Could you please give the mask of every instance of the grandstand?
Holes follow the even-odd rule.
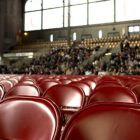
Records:
[[[11,0],[0,0],[0,140],[93,140],[140,140],[140,135],[138,131],[140,128],[140,45],[140,0]]]

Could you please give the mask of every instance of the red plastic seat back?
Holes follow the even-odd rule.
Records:
[[[85,96],[89,96],[90,95],[92,90],[91,89],[89,85],[83,82],[73,82],[68,85],[72,85],[80,88],[83,89],[83,90],[85,94]]]
[[[91,88],[93,91],[96,86],[96,83],[93,81],[88,79],[85,79],[81,81],[84,82],[88,84]]]
[[[68,84],[72,82],[70,79],[60,79],[59,81],[63,84]]]
[[[23,80],[18,83],[23,84],[33,84],[34,86],[35,82],[34,80],[26,79],[28,80]]]
[[[44,81],[40,83],[39,86],[41,89],[43,93],[50,88],[55,85],[60,84],[60,82],[56,81],[58,82],[54,81]]]
[[[0,81],[0,83],[4,86],[5,92],[7,92],[15,85],[9,80],[4,80]]]
[[[16,98],[11,98],[7,99],[0,103],[0,139],[7,140],[58,140],[61,126],[60,115],[59,111],[55,105],[49,100],[46,100],[38,98],[29,98],[25,97],[19,98],[21,97],[14,97]]]
[[[126,88],[122,87],[114,87],[110,86],[112,87],[104,87],[98,88],[95,90],[93,92],[89,98],[88,104],[98,102],[124,102],[133,103],[137,103],[137,99],[134,93],[130,90]]]
[[[63,107],[72,107],[79,108],[83,106],[85,101],[85,99],[84,92],[80,89],[74,86],[68,85],[56,85],[48,89],[44,95],[44,98],[49,98],[55,102],[58,106]]]
[[[63,132],[62,137],[61,135],[61,140],[138,140],[140,139],[140,135],[138,130],[140,129],[140,105],[128,104],[117,104],[110,103],[106,104],[98,104],[89,106],[86,108],[77,113],[68,123]]]
[[[5,96],[6,97],[19,95],[30,96],[40,96],[41,93],[40,92],[39,88],[37,86],[33,85],[29,85],[25,84],[26,85],[22,84],[21,85],[19,84],[15,86],[10,90],[9,91]]]

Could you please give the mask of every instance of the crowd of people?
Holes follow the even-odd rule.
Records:
[[[15,68],[10,67],[2,73],[10,73],[25,74],[23,73],[30,74],[52,74],[81,75],[87,75],[92,74],[97,75],[101,74],[118,75],[123,75],[127,74],[134,75],[139,75],[140,73],[140,48],[137,46],[131,46],[129,45],[129,41],[126,37],[120,44],[120,51],[116,53],[112,53],[109,61],[108,62],[104,61],[104,57],[102,54],[102,56],[91,61],[89,58],[93,55],[97,53],[97,51],[99,51],[100,46],[98,46],[94,48],[90,47],[85,48],[87,47],[73,45],[72,47],[68,48],[53,48],[45,55],[41,56],[38,58],[33,58],[30,64],[28,66],[25,62],[21,67]]]
[[[86,61],[94,51],[98,51],[98,47],[94,48],[91,48],[77,47],[74,46],[70,48],[54,48],[45,55],[38,58],[34,58],[30,64],[29,66],[24,65],[20,68],[20,72],[22,73],[37,74],[64,74],[68,75],[72,74],[77,75],[84,75],[87,71],[91,70],[93,74],[94,70],[94,68],[92,64],[88,64],[90,63],[84,65],[84,61]]]

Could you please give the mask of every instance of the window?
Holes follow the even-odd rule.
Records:
[[[87,0],[70,0],[70,4],[70,5],[74,5],[79,4],[87,3]],[[68,2],[69,0],[64,0],[65,4],[65,6],[68,6]]]
[[[50,42],[53,42],[53,34],[51,34],[50,37]]]
[[[77,38],[77,35],[75,31],[73,34],[73,40],[74,42]]]
[[[43,29],[59,28],[61,27],[62,29],[63,25],[63,8],[57,8],[55,9],[44,10],[43,13]]]
[[[85,4],[81,5],[71,6],[71,11],[70,15],[71,19],[71,26],[73,26],[86,25],[87,23],[87,6],[88,5]]]
[[[89,2],[94,2],[103,1],[105,0],[89,0]]]
[[[71,0],[71,5],[84,3],[87,3],[87,0]]]
[[[41,0],[28,0],[25,5],[25,9],[26,13],[28,11],[38,10],[41,10]]]
[[[140,26],[129,26],[128,28],[128,32],[132,33],[136,32],[140,32]]]
[[[106,23],[113,22],[114,20],[114,14],[113,10],[114,12],[113,0],[108,0],[110,1],[106,1],[94,3],[90,3],[89,6],[89,24],[93,24]]]
[[[64,7],[64,27],[67,27],[68,25],[68,7]]]
[[[139,32],[140,30],[140,26],[134,26],[134,32]]]
[[[139,9],[140,1],[138,0],[116,0],[116,21],[125,21],[132,20],[136,20],[140,19],[140,13],[139,15],[140,11],[140,7]]]
[[[134,20],[140,20],[140,10],[139,6],[140,4],[140,0],[28,0],[27,1],[25,5],[25,31],[28,31],[46,29],[57,28],[68,27],[68,2],[70,1],[70,26],[81,26],[89,24],[95,24],[110,23],[114,22],[114,18],[116,18],[115,21],[116,22]],[[139,32],[139,27],[133,27],[128,30],[131,32],[136,31],[134,32]],[[115,9],[114,8],[114,1],[116,2]]]
[[[29,12],[25,13],[25,31],[38,30],[42,29],[41,28],[41,11],[38,11],[34,12]]]
[[[62,7],[63,5],[63,0],[43,0],[43,9],[51,8],[58,7]]]
[[[98,36],[100,38],[102,38],[102,34],[103,34],[101,29],[100,31],[99,29]]]

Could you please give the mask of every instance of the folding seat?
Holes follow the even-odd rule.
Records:
[[[31,79],[25,79],[20,81],[19,82],[19,83],[26,84],[33,84],[34,85],[36,83],[35,80]]]
[[[41,91],[40,91],[39,87],[35,86],[36,85],[23,84],[19,84],[17,85],[12,88],[5,94],[5,98],[11,96],[18,96],[16,95],[20,96],[18,95],[22,96],[20,95],[24,96],[22,95],[27,96],[40,96],[41,95]]]
[[[81,81],[86,83],[90,86],[92,90],[96,87],[96,83],[94,81],[87,79],[83,79],[85,80],[81,80]]]
[[[130,90],[124,87],[111,87],[107,86],[109,87],[103,87],[95,89],[89,98],[88,103],[89,104],[97,102],[124,102],[133,103],[137,103],[137,99],[134,93]]]
[[[104,80],[102,81],[109,80],[115,80],[113,76],[107,76],[109,75],[101,77],[100,81],[101,80]]]
[[[37,84],[41,84],[45,82],[59,82],[59,79],[55,78],[57,79],[44,78],[42,79],[40,79],[37,83]]]
[[[108,87],[113,86],[111,87],[115,86],[114,87],[122,86],[124,85],[120,83],[115,81],[105,81],[103,82],[97,83],[96,87],[94,88],[96,89],[101,87],[105,87],[110,86]]]
[[[9,80],[14,84],[12,85],[16,85],[19,81],[15,78],[9,78],[11,79],[7,79]]]
[[[33,75],[32,78],[37,82],[45,77],[43,76],[45,75]]]
[[[83,90],[84,91],[85,99],[85,105],[86,105],[89,97],[92,92],[92,91],[89,85],[83,82],[73,82],[68,85],[71,85],[77,87]]]
[[[68,85],[72,85],[80,88],[84,91],[85,95],[85,96],[89,96],[90,95],[92,91],[90,87],[87,83],[80,81],[78,82],[72,82]]]
[[[71,119],[67,124],[61,136],[60,140],[138,140],[140,139],[140,135],[138,130],[140,129],[140,105],[123,103],[99,103],[97,104],[92,104],[81,110],[71,118]]]
[[[13,81],[7,80],[2,80],[1,82],[0,80],[0,85],[1,83],[4,87],[6,93],[15,85],[11,82]]]
[[[45,91],[46,91],[50,88],[55,85],[60,84],[60,82],[58,81],[44,81],[39,84],[38,85],[42,91],[44,95]]]
[[[106,82],[115,83],[119,83],[121,82],[115,79],[109,79],[103,80],[105,79],[100,79],[97,83],[97,84],[101,84]]]
[[[61,124],[61,115],[59,110],[57,106],[50,100],[45,100],[40,98],[30,97],[13,97],[3,100],[0,104],[0,139],[5,140],[58,140],[60,136]]]
[[[72,82],[70,79],[60,79],[59,81],[63,84],[68,84]]]
[[[31,80],[24,80],[26,81],[21,81],[18,83],[27,84],[33,84],[34,86],[35,82]]]
[[[84,91],[82,90],[77,87],[70,85],[56,85],[48,89],[45,93],[43,98],[47,99],[48,98],[49,98],[55,102],[60,108],[62,113],[64,116],[64,122],[65,124],[67,120],[76,112],[84,106],[85,102],[85,98]]]

